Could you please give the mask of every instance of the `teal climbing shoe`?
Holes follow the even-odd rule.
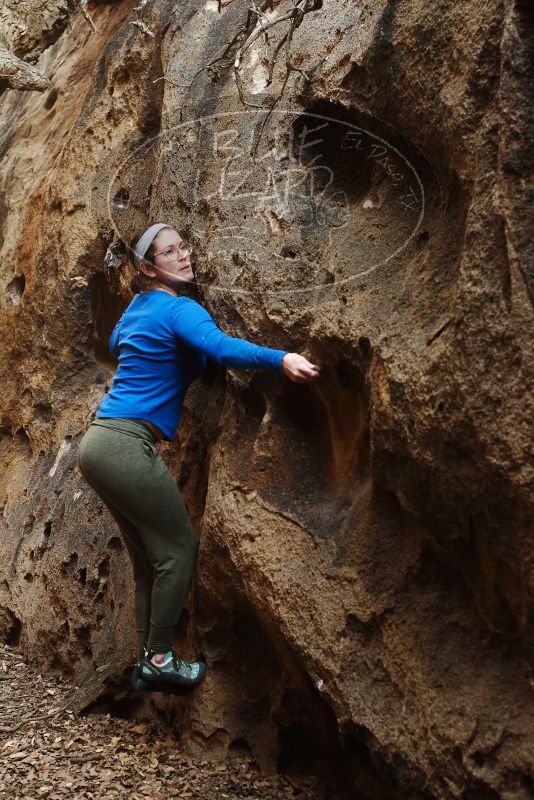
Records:
[[[147,684],[161,686],[160,691],[167,691],[172,687],[191,688],[199,684],[205,676],[206,666],[204,662],[188,662],[179,657],[175,650],[171,649],[165,654],[162,664],[155,664],[152,660],[153,651],[146,651],[143,657],[140,661],[139,678]]]
[[[130,684],[134,691],[140,694],[158,692],[163,692],[178,695],[186,695],[193,691],[194,686],[174,685],[167,683],[162,683],[158,681],[145,681],[140,675],[141,665],[139,661],[135,665],[130,678]]]

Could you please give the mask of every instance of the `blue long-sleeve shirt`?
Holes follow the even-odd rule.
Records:
[[[164,291],[154,290],[135,295],[117,323],[109,339],[110,352],[118,359],[118,366],[110,388],[95,412],[96,417],[134,418],[147,420],[158,426],[168,442],[173,439],[180,420],[185,393],[189,385],[203,372],[208,357],[227,367],[282,370],[282,359],[287,351],[271,349],[237,338],[229,336],[219,329],[210,315],[198,302],[186,297],[176,297]]]

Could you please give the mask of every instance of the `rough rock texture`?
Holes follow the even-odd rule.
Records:
[[[5,85],[17,89],[44,91],[49,85],[49,79],[33,65],[44,49],[56,41],[65,28],[74,5],[73,0],[3,0],[0,10],[0,85]]]
[[[1,186],[1,503],[0,622],[4,636],[41,665],[89,676],[123,670],[134,654],[131,582],[125,550],[113,521],[76,469],[76,446],[114,371],[106,340],[130,296],[122,242],[145,220],[167,219],[194,239],[199,298],[227,333],[304,354],[323,365],[319,381],[301,386],[275,374],[211,368],[190,390],[177,442],[161,446],[201,537],[198,571],[176,640],[186,656],[200,652],[209,662],[208,678],[190,700],[160,700],[192,753],[252,752],[264,769],[316,773],[349,796],[361,798],[445,798],[525,800],[534,796],[531,651],[533,598],[531,429],[532,409],[532,156],[531,152],[532,10],[525,2],[424,2],[330,0],[306,12],[290,39],[290,74],[280,100],[287,55],[282,45],[270,78],[270,55],[292,22],[271,23],[291,8],[289,2],[262,6],[271,52],[261,36],[243,48],[257,21],[244,2],[100,3],[90,8],[98,34],[77,10],[56,42],[41,54],[36,68],[52,81],[47,96],[8,89],[1,96]],[[239,82],[232,77],[232,62],[241,46]],[[272,108],[272,115],[240,103],[238,89],[246,102]]]

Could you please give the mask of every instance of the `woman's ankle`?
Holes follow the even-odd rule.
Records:
[[[165,656],[168,651],[160,652],[162,651],[155,651],[157,652],[152,652],[151,657],[152,662],[155,663],[161,663],[165,660]]]

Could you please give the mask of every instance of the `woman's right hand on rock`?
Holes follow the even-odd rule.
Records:
[[[295,353],[286,353],[282,359],[282,367],[285,374],[288,378],[294,382],[306,382],[316,378],[319,374],[320,367],[310,362],[302,355]]]

